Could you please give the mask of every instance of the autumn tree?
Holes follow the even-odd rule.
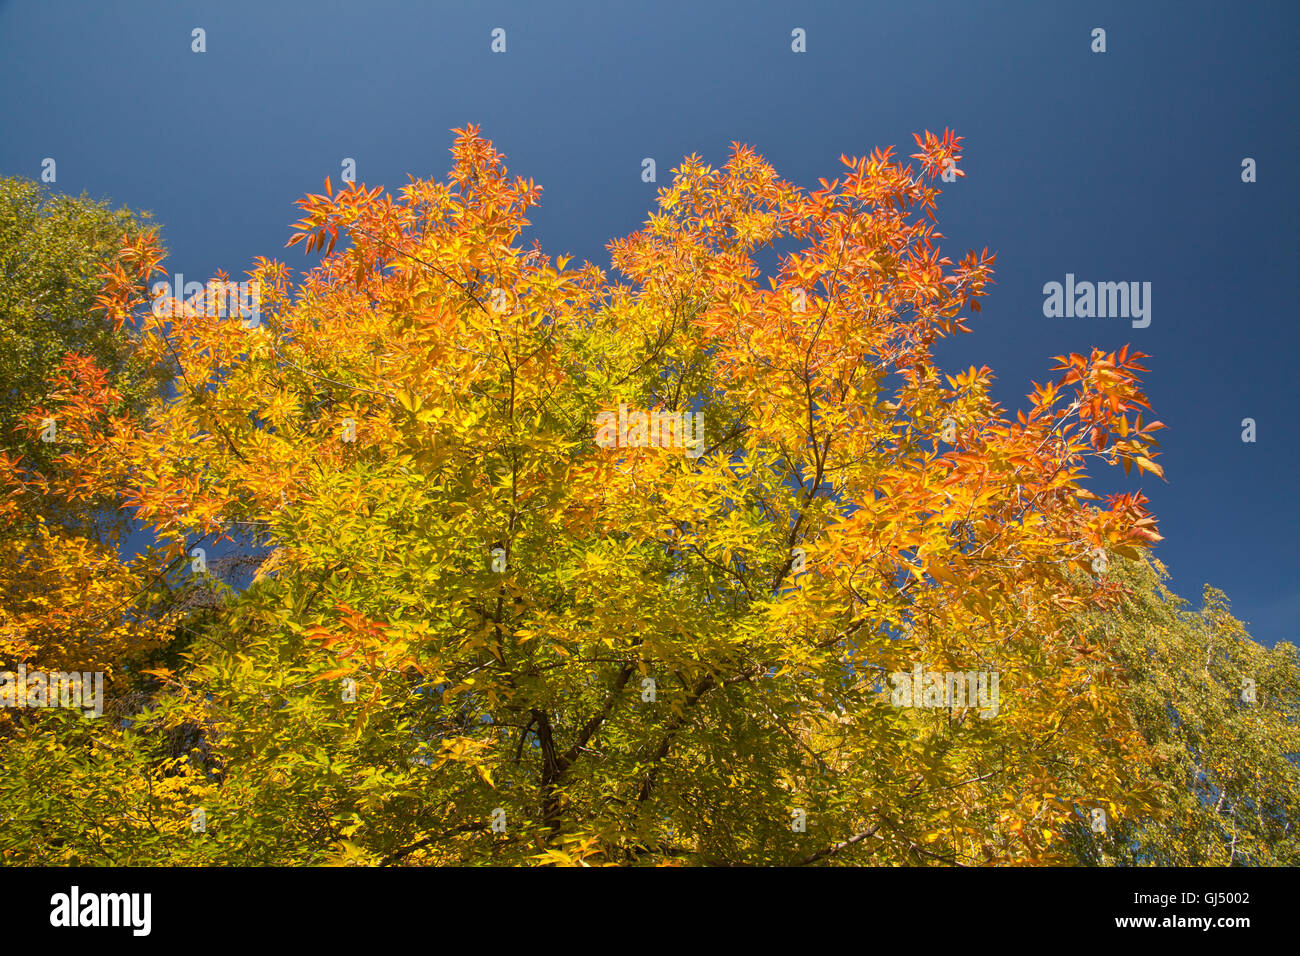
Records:
[[[1118,664],[1126,705],[1158,760],[1145,770],[1159,788],[1168,811],[1151,817],[1123,820],[1100,836],[1078,827],[1074,843],[1081,862],[1193,866],[1289,866],[1300,860],[1300,847],[1294,825],[1300,806],[1300,726],[1300,663],[1294,643],[1280,642],[1270,650],[1252,639],[1245,625],[1232,615],[1225,593],[1206,585],[1199,610],[1167,589],[1168,571],[1156,560],[1121,560],[1112,572],[1125,589],[1120,604],[1104,613],[1092,612],[1079,616],[1078,628],[1109,649]]]
[[[114,326],[94,313],[104,270],[116,260],[124,242],[137,238],[152,228],[149,215],[95,200],[57,193],[28,178],[12,177],[0,179],[0,344],[0,447],[23,456],[29,466],[50,465],[50,444],[18,427],[21,416],[50,397],[54,374],[69,353],[89,358],[106,374],[124,408],[140,408],[168,376],[166,367],[146,364],[131,341],[132,327]]]
[[[722,169],[687,157],[641,231],[609,245],[614,273],[548,256],[521,240],[540,187],[511,175],[474,126],[458,133],[446,180],[415,180],[395,194],[357,184],[306,197],[290,243],[321,259],[295,284],[285,265],[261,258],[247,277],[261,289],[256,323],[220,314],[209,298],[159,304],[149,287],[159,260],[146,242],[127,249],[100,300],[110,321],[137,327],[141,362],[176,359],[175,386],[137,418],[112,413],[101,388],[63,395],[42,411],[74,420],[82,445],[65,463],[76,487],[108,491],[158,538],[159,586],[223,595],[185,614],[183,656],[149,673],[151,701],[125,726],[104,722],[92,734],[111,759],[44,784],[41,818],[75,819],[77,787],[99,786],[94,819],[122,818],[123,828],[62,826],[40,846],[62,861],[274,863],[1066,863],[1080,808],[1103,808],[1115,822],[1151,815],[1160,799],[1143,768],[1157,759],[1126,704],[1115,650],[1078,634],[1078,616],[1121,599],[1106,564],[1159,540],[1140,490],[1100,499],[1083,485],[1089,465],[1161,473],[1139,379],[1142,355],[1128,350],[1062,355],[1014,413],[993,401],[988,367],[944,375],[930,353],[938,338],[966,330],[992,277],[993,255],[942,256],[934,227],[939,174],[960,160],[960,137],[923,135],[910,164],[887,149],[843,161],[840,177],[810,192],[784,181],[752,150],[737,145]],[[891,678],[917,672],[998,675],[997,707],[897,705]],[[30,820],[34,791],[17,781],[50,744],[32,736],[11,747],[0,812]],[[195,552],[219,541],[256,561],[248,586],[223,589]],[[193,743],[187,761],[168,760],[155,741],[183,731]],[[769,247],[791,250],[764,276],[755,257]],[[0,848],[11,861],[32,852],[18,835]]]
[[[144,584],[155,576],[152,560],[126,561],[121,550],[131,527],[114,489],[87,480],[88,435],[111,417],[137,416],[175,372],[167,358],[146,359],[129,324],[108,322],[96,302],[107,273],[136,248],[161,259],[162,253],[148,215],[87,198],[57,194],[28,179],[0,178],[0,412],[0,672],[22,666],[41,671],[103,671],[112,679],[129,659],[154,651],[168,635],[157,621],[168,613]],[[17,711],[0,711],[0,735],[11,732]]]

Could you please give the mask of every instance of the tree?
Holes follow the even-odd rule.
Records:
[[[991,397],[989,368],[943,376],[929,351],[938,338],[963,330],[990,280],[994,256],[970,253],[955,265],[935,245],[936,177],[960,158],[960,137],[919,135],[915,166],[884,150],[843,161],[842,178],[806,193],[741,145],[721,170],[687,157],[642,230],[608,247],[621,280],[519,244],[540,188],[508,174],[500,156],[474,127],[458,132],[446,181],[414,180],[396,196],[358,185],[307,197],[291,243],[325,255],[295,290],[284,265],[261,258],[248,276],[261,290],[257,327],[215,313],[210,298],[143,309],[158,256],[146,239],[122,257],[101,300],[113,322],[138,321],[141,362],[176,356],[176,387],[135,419],[59,398],[42,411],[76,421],[85,451],[65,459],[72,486],[110,491],[156,534],[168,586],[225,595],[185,617],[186,650],[171,666],[151,668],[150,703],[125,727],[102,725],[102,747],[128,755],[103,772],[123,788],[112,811],[137,822],[118,832],[63,827],[44,850],[67,860],[276,863],[603,862],[613,863],[1060,862],[1071,859],[1069,832],[1084,805],[1122,819],[1155,813],[1159,795],[1142,768],[1156,759],[1125,706],[1114,654],[1077,637],[1075,619],[1122,596],[1103,568],[1159,539],[1140,491],[1099,499],[1082,485],[1090,460],[1160,474],[1136,352],[1058,356],[1056,382],[1032,387],[1027,408],[1008,415]],[[898,707],[896,674],[981,674],[996,707],[925,693]],[[199,541],[234,546],[258,564],[249,586],[226,590],[190,558]],[[188,763],[144,755],[164,731],[194,741]],[[11,782],[0,788],[0,811],[31,820],[31,792]],[[43,817],[72,813],[73,789],[42,791]],[[18,770],[41,758],[42,739],[27,737],[7,754]],[[762,247],[789,248],[765,282],[754,260]],[[200,802],[207,828],[195,835],[179,808]],[[9,860],[29,852],[20,837],[2,845]]]
[[[169,360],[145,360],[129,326],[111,323],[98,314],[96,301],[106,272],[137,248],[162,257],[149,216],[88,199],[51,193],[30,179],[0,178],[0,407],[0,672],[22,666],[41,671],[103,671],[112,681],[132,659],[154,651],[168,636],[159,602],[163,595],[145,594],[151,559],[124,560],[120,552],[128,528],[113,490],[81,480],[88,431],[113,417],[138,415],[172,373]],[[0,710],[0,737],[12,731],[15,711]]]
[[[151,230],[149,215],[125,208],[113,209],[108,203],[51,192],[34,181],[19,177],[0,178],[0,347],[0,448],[23,456],[30,467],[50,464],[49,443],[18,429],[19,418],[48,398],[51,378],[69,353],[89,358],[106,373],[124,408],[139,409],[169,375],[166,365],[144,364],[130,339],[130,329],[96,320],[94,312],[104,270],[116,260],[124,242],[131,243]]]
[[[1122,561],[1115,570],[1127,590],[1120,604],[1108,614],[1085,614],[1081,623],[1112,648],[1124,676],[1126,705],[1160,761],[1151,768],[1169,811],[1156,818],[1123,821],[1100,841],[1087,836],[1077,842],[1081,861],[1096,862],[1104,852],[1115,862],[1180,866],[1295,865],[1300,857],[1294,825],[1300,805],[1300,732],[1294,716],[1300,711],[1300,665],[1295,645],[1283,641],[1270,651],[1251,639],[1244,625],[1231,615],[1227,596],[1207,585],[1198,611],[1166,588],[1167,570],[1157,561]]]

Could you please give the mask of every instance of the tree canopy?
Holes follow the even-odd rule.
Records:
[[[515,176],[472,126],[457,132],[450,175],[391,192],[354,183],[306,197],[290,243],[322,257],[297,284],[283,263],[260,258],[247,276],[259,291],[256,323],[218,313],[209,298],[157,304],[150,291],[163,254],[148,231],[128,236],[98,299],[108,328],[130,328],[133,356],[147,368],[174,361],[173,385],[130,412],[92,355],[68,357],[23,428],[55,419],[62,444],[44,471],[5,457],[0,521],[21,522],[26,499],[108,495],[157,539],[114,610],[137,656],[119,668],[114,716],[94,723],[63,711],[25,714],[2,742],[0,858],[13,862],[218,863],[956,864],[1100,862],[1125,834],[1137,862],[1221,860],[1220,803],[1246,831],[1233,862],[1271,860],[1263,845],[1290,831],[1295,651],[1254,649],[1217,596],[1194,621],[1165,600],[1144,555],[1159,536],[1140,489],[1101,498],[1085,486],[1089,466],[1162,475],[1137,351],[1061,355],[1014,412],[992,400],[989,367],[944,374],[931,355],[936,340],[968,329],[991,277],[994,255],[942,256],[935,227],[940,174],[960,160],[960,136],[920,134],[910,164],[887,149],[843,161],[839,178],[809,192],[784,181],[755,151],[737,144],[722,169],[688,156],[639,232],[609,244],[613,271],[549,256],[521,239],[541,187]],[[33,584],[49,554],[21,569],[30,596],[1,650],[13,660],[70,612]],[[1219,732],[1227,712],[1265,750],[1242,758]],[[1241,709],[1223,695],[1249,670],[1266,705]],[[252,578],[232,587],[208,562],[217,553],[237,555]],[[971,696],[934,695],[934,676],[969,675]],[[1185,685],[1205,649],[1218,676],[1202,691]],[[780,252],[772,275],[757,265],[763,249]],[[1259,773],[1291,790],[1271,799]],[[1147,618],[1168,629],[1168,643],[1154,641]],[[1125,621],[1119,637],[1087,622]]]

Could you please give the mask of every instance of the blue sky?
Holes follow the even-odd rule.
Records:
[[[1168,430],[1160,434],[1167,480],[1099,474],[1090,485],[1101,492],[1143,488],[1166,536],[1156,553],[1173,571],[1173,589],[1196,601],[1204,581],[1222,588],[1261,641],[1295,640],[1300,609],[1295,398],[1297,202],[1300,6],[1295,3],[1054,3],[587,2],[117,2],[0,2],[0,174],[39,178],[44,157],[57,160],[57,188],[150,210],[164,227],[169,270],[203,282],[220,268],[238,278],[259,254],[307,267],[301,248],[283,249],[298,197],[339,176],[344,156],[356,159],[358,181],[397,189],[412,175],[441,177],[450,163],[451,127],[480,123],[514,170],[545,187],[532,232],[548,251],[608,265],[604,242],[638,228],[671,167],[692,151],[720,165],[733,139],[753,145],[789,180],[810,188],[839,174],[838,157],[892,144],[911,153],[913,131],[950,127],[965,138],[965,178],[948,187],[938,206],[947,255],[988,247],[998,254],[996,284],[967,335],[941,344],[937,355],[948,370],[988,364],[997,373],[997,399],[1020,408],[1032,381],[1046,381],[1052,355],[1129,345],[1150,355],[1147,394]],[[1123,319],[1044,318],[1042,286],[1069,273],[1081,280],[1151,282],[1151,325],[1139,330]],[[656,158],[659,184],[641,182],[642,158]],[[1258,182],[1241,182],[1244,157],[1256,159]],[[506,30],[506,53],[490,52],[492,29]],[[807,53],[791,52],[792,29],[806,30]],[[205,29],[207,53],[191,52],[193,28]],[[1106,53],[1090,51],[1095,27],[1106,29]],[[1243,444],[1241,421],[1257,422],[1257,442]]]

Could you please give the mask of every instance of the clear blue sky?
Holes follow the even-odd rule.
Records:
[[[261,254],[306,267],[301,247],[283,250],[298,199],[355,157],[360,182],[397,188],[407,177],[445,174],[452,127],[479,122],[516,171],[545,186],[534,232],[546,249],[609,266],[603,243],[640,227],[657,186],[641,182],[641,159],[656,158],[660,185],[685,153],[721,164],[733,139],[752,144],[788,179],[808,187],[839,174],[838,157],[892,144],[911,153],[913,131],[951,127],[966,138],[965,178],[947,189],[938,209],[946,254],[987,246],[998,254],[996,284],[970,334],[942,344],[938,355],[948,369],[987,364],[998,374],[998,400],[1019,408],[1032,380],[1046,381],[1052,354],[1128,344],[1149,354],[1148,396],[1168,430],[1161,433],[1167,481],[1100,476],[1091,485],[1100,492],[1142,487],[1167,536],[1156,552],[1172,570],[1174,590],[1196,601],[1204,581],[1221,587],[1261,641],[1295,640],[1300,603],[1297,569],[1296,283],[1300,4],[1289,2],[935,3],[706,2],[272,2],[263,1],[0,2],[0,174],[39,177],[43,157],[57,159],[57,188],[150,210],[163,225],[170,270],[203,281],[221,267],[237,277]],[[1042,287],[1068,273],[1082,280],[1152,282],[1152,324],[1140,330],[1121,319],[1044,318]],[[1258,182],[1241,182],[1242,158],[1257,160]],[[1107,30],[1107,53],[1090,52],[1093,28]],[[791,52],[791,29],[807,31],[807,53]],[[506,29],[507,52],[491,53],[491,30]],[[194,27],[205,29],[207,53],[190,52]],[[1245,417],[1257,421],[1257,443],[1240,441]]]

